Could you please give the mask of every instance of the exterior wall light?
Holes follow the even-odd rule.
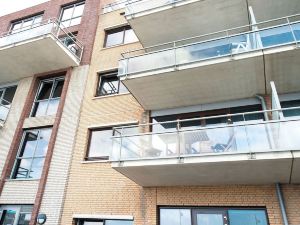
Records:
[[[37,224],[41,225],[45,224],[45,223],[47,219],[46,214],[39,214],[37,218]]]

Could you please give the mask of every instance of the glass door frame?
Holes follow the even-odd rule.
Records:
[[[16,211],[15,215],[15,219],[14,220],[13,225],[17,225],[19,221],[20,212],[21,208],[17,206],[12,206],[6,205],[8,206],[4,205],[6,206],[0,206],[1,210],[0,215],[0,225],[3,225],[3,221],[4,219],[3,215],[3,211],[8,210],[14,210]]]

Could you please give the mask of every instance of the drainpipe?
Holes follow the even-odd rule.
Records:
[[[260,95],[256,95],[256,97],[261,101],[262,109],[263,107],[264,112],[264,116],[266,121],[269,120],[268,118],[268,114],[269,113],[265,112],[266,109],[267,111],[267,105],[266,107],[265,99]]]
[[[284,225],[290,225],[288,224],[288,220],[287,218],[285,206],[283,196],[281,190],[280,184],[278,183],[276,183],[276,191],[280,207],[281,212]]]

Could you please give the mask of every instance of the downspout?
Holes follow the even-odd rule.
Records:
[[[280,207],[281,212],[284,225],[289,225],[288,222],[287,216],[286,214],[286,210],[283,197],[281,190],[280,184],[278,183],[276,183],[276,191]]]
[[[264,110],[267,110],[267,105],[266,107],[265,99],[260,95],[256,95],[256,96],[261,102],[262,108],[264,112],[264,116],[266,121],[270,120],[268,118],[268,113]]]

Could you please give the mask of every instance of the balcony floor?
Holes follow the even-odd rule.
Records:
[[[14,45],[7,46],[0,49],[0,68],[1,74],[0,79],[0,83],[12,82],[27,77],[32,76],[35,74],[41,73],[79,65],[79,60],[71,53],[50,34],[47,36],[26,41],[21,42]]]
[[[255,153],[251,159],[249,154],[219,155],[211,156],[191,157],[183,158],[179,163],[179,159],[161,159],[130,161],[125,161],[120,164],[116,162],[112,165],[113,168],[138,184],[145,187],[158,186],[202,185],[218,185],[241,184],[267,184],[280,182],[281,183],[289,183],[291,175],[295,177],[293,181],[300,183],[299,172],[296,173],[298,164],[294,166],[293,174],[291,174],[291,169],[293,165],[292,160],[292,152],[285,152]]]

